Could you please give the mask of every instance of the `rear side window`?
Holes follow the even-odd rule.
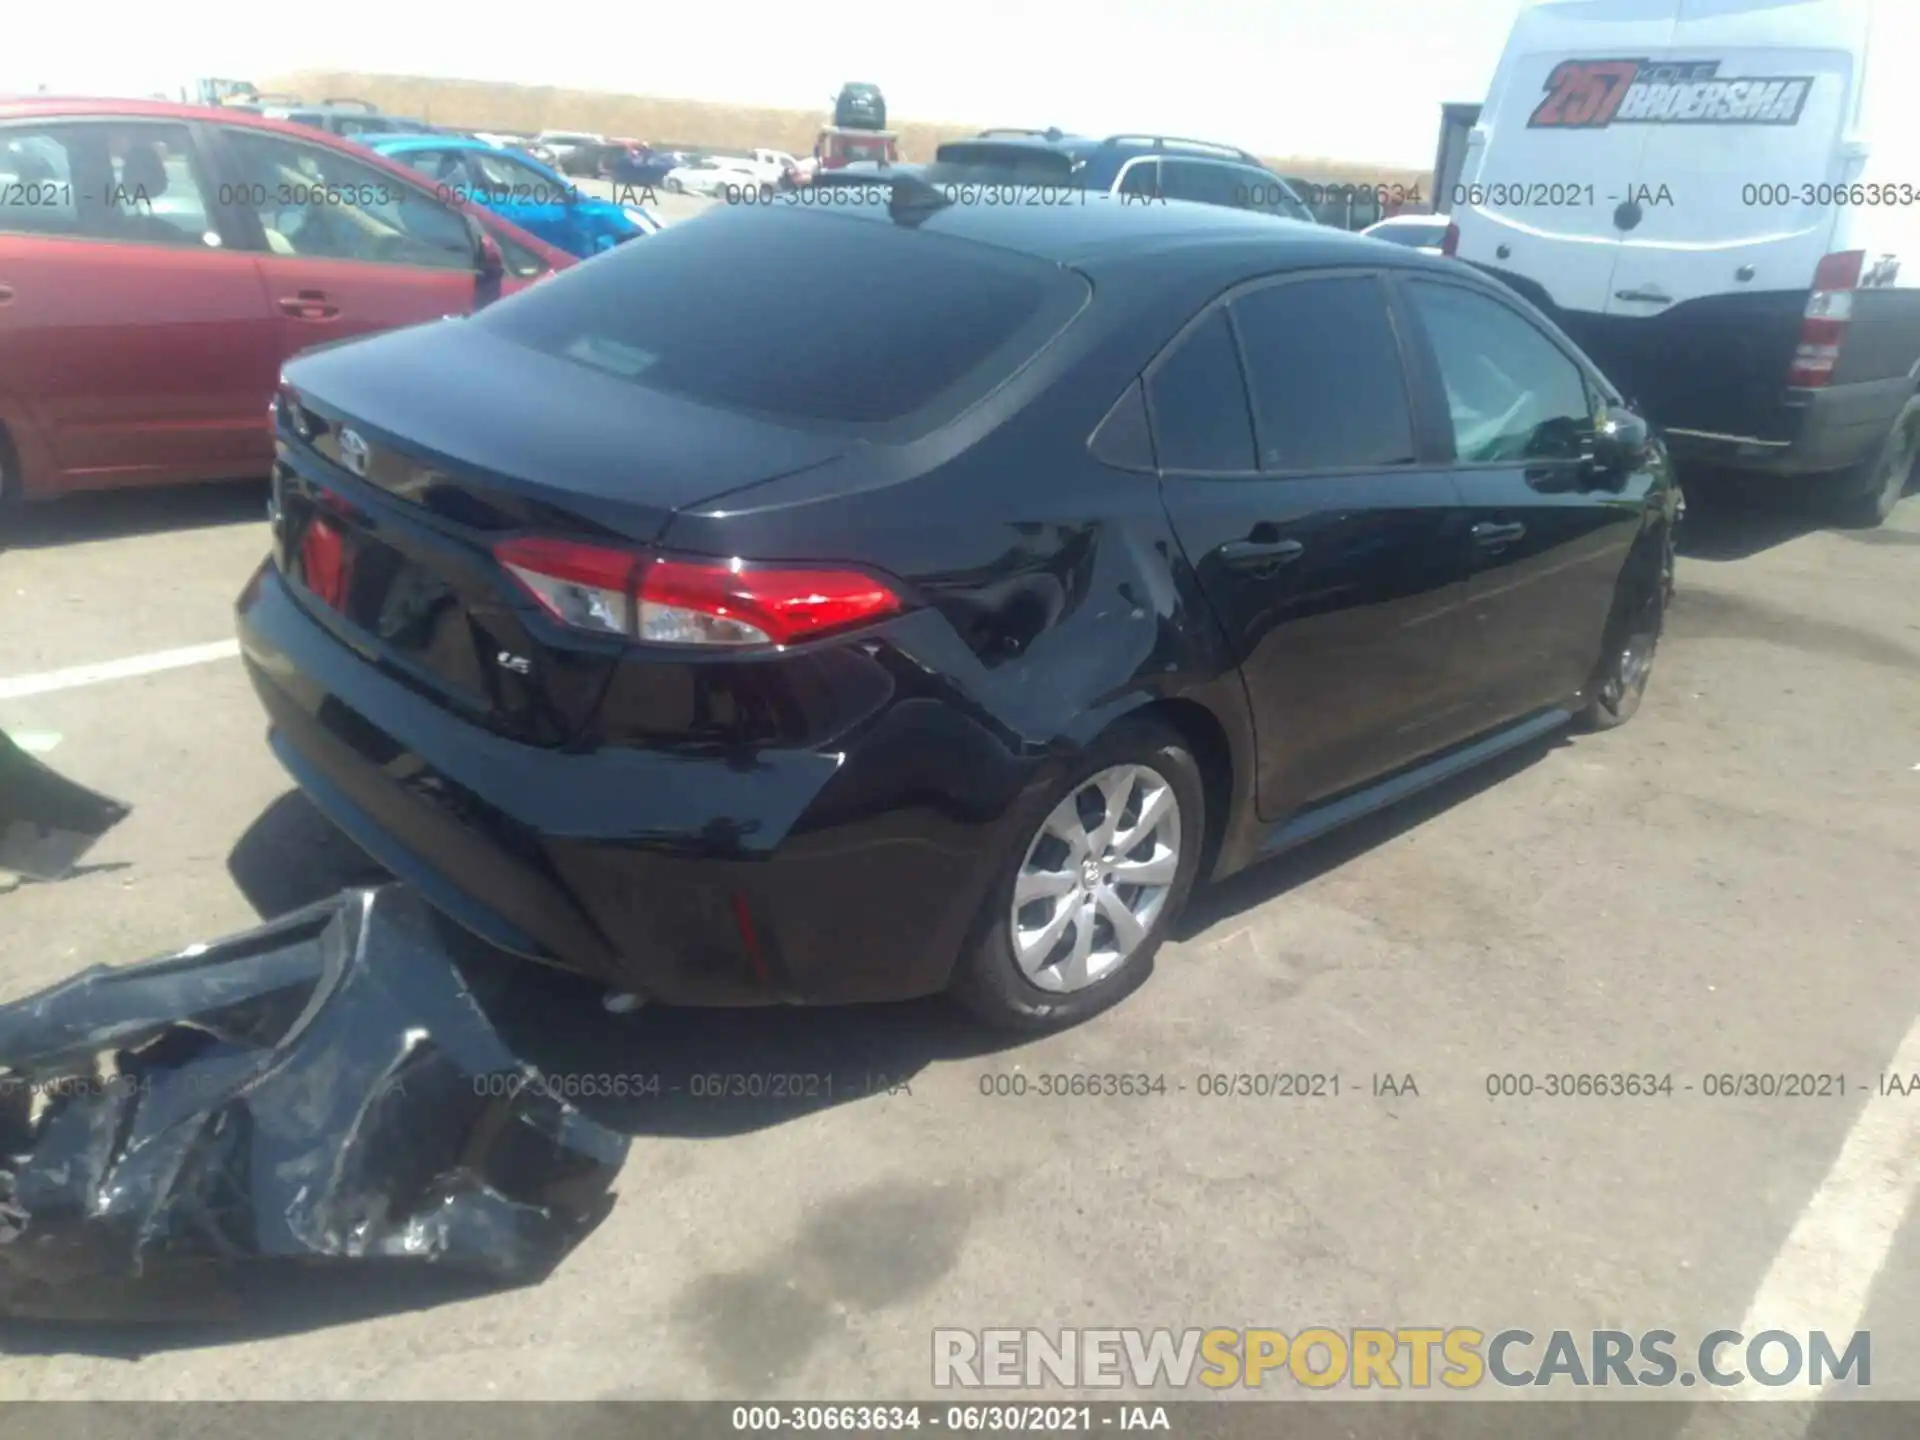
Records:
[[[221,245],[211,219],[208,192],[185,127],[179,124],[115,120],[0,129],[0,232],[68,235],[168,247]]]
[[[1243,473],[1255,470],[1255,445],[1240,362],[1225,310],[1216,308],[1155,368],[1148,381],[1148,399],[1154,443],[1160,465],[1167,470],[1220,473]]]
[[[1233,207],[1242,206],[1246,175],[1239,167],[1204,161],[1168,158],[1162,160],[1159,181],[1160,193],[1167,199]]]
[[[978,398],[1035,355],[1085,303],[1089,288],[1077,275],[1042,261],[873,218],[755,207],[729,207],[661,231],[642,246],[623,247],[483,311],[474,323],[542,353],[695,401],[789,420],[837,425],[889,425],[930,409],[958,409]]]
[[[1384,468],[1413,461],[1415,450],[1412,421],[1399,349],[1381,285],[1371,277],[1352,276],[1276,284],[1242,296],[1231,304],[1244,350],[1259,439],[1261,470],[1277,471]]]

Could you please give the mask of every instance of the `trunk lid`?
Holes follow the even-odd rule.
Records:
[[[293,439],[284,427],[275,478],[276,560],[312,613],[366,658],[469,720],[529,744],[565,746],[587,727],[623,647],[618,640],[574,633],[546,621],[496,562],[491,546],[512,534],[532,532],[644,549],[679,509],[835,459],[847,442],[704,407],[512,344],[457,319],[306,356],[289,366],[283,399],[298,407]]]

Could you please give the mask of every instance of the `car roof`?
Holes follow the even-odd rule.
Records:
[[[240,106],[207,106],[170,101],[103,96],[67,95],[63,96],[37,95],[0,99],[0,119],[44,117],[156,120],[212,123],[262,129],[310,140],[318,133],[333,141],[340,138],[271,114]],[[293,113],[318,113],[317,107],[268,107]]]
[[[470,150],[496,152],[501,148],[474,137],[428,132],[389,132],[356,137],[361,143],[386,152],[422,149],[445,150]]]
[[[882,204],[816,207],[830,214],[876,223],[912,223],[923,230],[1018,252],[1060,265],[1093,270],[1108,260],[1130,260],[1182,251],[1210,250],[1225,262],[1236,256],[1281,259],[1280,268],[1350,265],[1422,265],[1456,274],[1456,267],[1404,248],[1325,226],[1228,207],[1178,201],[1141,201],[1096,192],[1071,205],[1033,206],[951,203],[910,222],[893,221]]]

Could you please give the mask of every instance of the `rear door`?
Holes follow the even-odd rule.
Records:
[[[1431,443],[1415,419],[1383,283],[1371,272],[1323,272],[1259,283],[1204,312],[1147,373],[1147,398],[1170,520],[1242,668],[1256,724],[1259,813],[1269,820],[1364,783],[1468,733],[1475,654],[1463,607],[1468,560],[1459,497],[1445,470],[1423,460]]]
[[[189,126],[167,122],[91,119],[16,122],[0,128],[0,382],[9,408],[29,416],[40,443],[33,448],[64,489],[265,474],[272,456],[264,417],[278,361],[275,323],[251,257],[241,252]]]
[[[281,354],[289,357],[306,347],[471,312],[479,295],[471,235],[461,211],[436,199],[425,182],[417,186],[328,146],[307,143],[273,132],[233,127],[220,131],[231,193],[244,197],[255,262],[279,319]]]

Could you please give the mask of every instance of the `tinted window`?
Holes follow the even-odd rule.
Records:
[[[1215,309],[1154,372],[1147,384],[1154,443],[1160,465],[1167,470],[1246,472],[1255,469],[1253,437],[1239,358],[1224,310]]]
[[[1226,206],[1242,205],[1246,178],[1242,168],[1213,162],[1167,158],[1161,162],[1160,192],[1168,199]]]
[[[1259,429],[1263,470],[1306,470],[1384,467],[1411,461],[1414,454],[1412,423],[1398,347],[1381,287],[1371,278],[1352,276],[1276,285],[1249,293],[1232,303],[1246,355],[1248,380]]]
[[[1271,173],[1244,166],[1234,172],[1232,203],[1242,208],[1308,223],[1315,223],[1315,217],[1285,182]]]
[[[1385,224],[1369,232],[1372,237],[1411,247],[1439,247],[1444,237],[1445,226],[1441,223],[1429,224]]]
[[[472,269],[473,241],[462,216],[393,176],[332,151],[260,131],[225,131],[245,183],[242,192],[259,218],[268,249],[274,253],[443,269]]]
[[[487,310],[474,322],[522,344],[611,375],[708,403],[787,418],[835,423],[885,424],[998,381],[1034,354],[1086,299],[1086,283],[1052,265],[1001,250],[897,227],[891,221],[793,210],[727,207],[690,222],[668,227],[640,246],[623,247]]]
[[[1117,189],[1123,194],[1147,197],[1159,195],[1159,162],[1154,159],[1142,159],[1125,164]]]
[[[207,192],[183,125],[117,122],[16,127],[0,133],[0,232],[74,235],[170,247],[218,245],[221,241],[209,216]]]
[[[1506,305],[1455,286],[1415,280],[1408,287],[1437,359],[1446,392],[1458,458],[1467,462],[1580,459],[1593,426],[1590,397],[1581,369],[1535,326]]]
[[[468,151],[467,156],[478,184],[486,190],[497,192],[499,200],[538,204],[563,204],[567,197],[563,186],[533,165],[499,151]]]
[[[1067,153],[1024,144],[988,142],[950,142],[937,148],[935,157],[938,162],[990,169],[1014,180],[1057,183],[1070,177],[1074,166],[1073,157]]]

